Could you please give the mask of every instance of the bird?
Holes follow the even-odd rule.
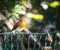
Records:
[[[22,20],[20,20],[19,25],[20,28],[25,28],[25,22]]]

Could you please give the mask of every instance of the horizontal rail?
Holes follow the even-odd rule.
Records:
[[[1,34],[49,34],[45,32],[46,33],[31,33],[33,32],[29,33],[21,32],[15,31],[17,32],[6,32],[0,33]],[[51,34],[57,33],[55,32],[48,32]]]

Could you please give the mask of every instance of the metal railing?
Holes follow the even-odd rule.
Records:
[[[44,47],[48,46],[52,48],[52,50],[56,50],[55,49],[57,45],[57,41],[58,43],[57,38],[55,35],[55,33],[51,33],[51,34],[53,37],[53,42],[52,43],[47,40],[46,39],[47,33],[32,33],[28,34],[30,33],[26,34],[28,33],[17,32],[13,33],[14,32],[3,32],[5,33],[0,33],[0,50],[43,50]],[[36,43],[33,39],[30,38],[30,34],[31,34],[38,39]],[[40,47],[37,43],[38,41],[41,45]]]

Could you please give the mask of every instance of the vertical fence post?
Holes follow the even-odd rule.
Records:
[[[42,37],[42,35],[40,35],[39,38],[39,43],[41,43],[40,41]],[[38,50],[39,50],[43,49],[41,48],[41,44],[40,44]]]
[[[19,50],[18,39],[18,32],[16,32],[16,40],[17,46],[17,50]]]
[[[25,48],[23,44],[23,40],[24,34],[20,34],[22,35],[21,42],[21,48],[22,46],[21,50],[25,50]]]
[[[0,50],[3,50],[2,45],[2,38],[0,36]]]
[[[57,40],[54,41],[54,46],[53,50],[56,50],[56,46]]]
[[[35,50],[35,46],[36,44],[35,42],[33,50]]]
[[[28,34],[28,50],[29,50],[30,44],[30,39],[29,35],[31,34]]]
[[[4,36],[4,50],[7,50],[6,45],[6,35],[7,33],[5,31]]]
[[[13,41],[12,43],[13,38],[13,34],[11,32],[11,50],[13,50]]]

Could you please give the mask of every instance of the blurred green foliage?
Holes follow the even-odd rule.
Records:
[[[16,3],[20,2],[20,0],[1,0],[0,3],[0,11],[6,9],[9,11],[14,7]]]

